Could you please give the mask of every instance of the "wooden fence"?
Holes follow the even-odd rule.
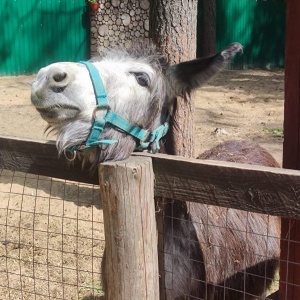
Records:
[[[106,246],[107,299],[158,299],[159,288],[158,284],[157,237],[155,219],[154,196],[172,198],[176,200],[189,201],[279,216],[289,218],[300,219],[299,193],[300,189],[300,171],[246,165],[224,162],[203,161],[159,154],[153,155],[141,153],[136,153],[125,161],[104,163],[99,165],[99,181],[97,175],[91,176],[81,170],[79,165],[68,167],[64,159],[58,159],[55,144],[51,142],[24,140],[14,138],[0,137],[0,168],[88,183],[99,184],[103,203]]]

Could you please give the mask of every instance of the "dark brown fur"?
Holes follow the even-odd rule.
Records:
[[[247,300],[252,300],[262,296],[271,283],[278,268],[280,223],[279,218],[237,210],[185,202],[171,201],[165,205],[165,250],[166,284],[168,299],[178,299]],[[200,155],[198,159],[209,159],[276,167],[280,167],[274,159],[267,151],[258,145],[247,141],[228,141],[213,148]]]
[[[198,159],[215,160],[220,161],[224,161],[248,164],[253,165],[259,165],[279,168],[280,167],[276,160],[263,148],[257,144],[248,141],[242,140],[231,140],[220,144],[213,148],[206,151],[197,157]]]

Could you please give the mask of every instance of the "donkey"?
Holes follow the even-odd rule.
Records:
[[[70,161],[78,155],[84,164],[88,164],[95,168],[99,162],[125,159],[135,150],[159,151],[162,137],[167,133],[169,119],[176,96],[183,96],[198,88],[224,67],[238,52],[242,52],[242,45],[233,43],[217,54],[206,58],[198,59],[169,66],[164,58],[152,46],[127,50],[111,50],[102,57],[93,59],[89,62],[78,63],[68,62],[54,63],[40,70],[32,84],[31,100],[43,119],[49,123],[47,130],[57,132],[57,147],[60,154],[64,153]],[[165,205],[164,230],[164,243],[165,283],[167,299],[227,299],[234,300],[264,298],[278,268],[280,223],[278,218],[263,215],[187,202],[181,202],[169,200]],[[223,144],[201,155],[199,159],[212,159],[233,160],[237,162],[278,167],[276,161],[263,148],[248,142],[235,141]]]

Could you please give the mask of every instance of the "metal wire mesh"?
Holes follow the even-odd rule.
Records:
[[[218,300],[246,300],[263,299],[279,290],[279,258],[280,240],[279,235],[274,233],[280,232],[280,224],[275,231],[273,227],[278,225],[278,219],[268,215],[261,215],[257,220],[254,213],[239,210],[214,207],[202,204],[202,212],[193,220],[185,215],[178,215],[172,204],[171,209],[164,209],[164,218],[169,219],[172,229],[166,233],[166,231],[159,233],[164,234],[164,239],[168,238],[166,234],[170,234],[173,245],[159,254],[165,256],[165,260],[173,262],[165,265],[166,288],[167,299],[177,299],[176,295],[182,294],[180,278],[184,273],[184,264],[177,261],[184,260],[184,255],[178,256],[178,249],[174,244],[183,245],[189,259],[190,275],[192,268],[202,269],[205,275],[197,277],[191,275],[188,291],[184,291],[185,299]],[[189,235],[184,236],[179,229],[183,222],[187,224],[182,225],[189,229]],[[199,242],[201,255],[197,257],[192,250]],[[193,228],[198,227],[198,239],[192,234]],[[195,294],[195,284],[202,290]],[[258,290],[267,290],[267,293],[259,293]],[[238,238],[239,242],[233,242],[234,236]],[[188,202],[187,206],[190,213],[192,209]],[[252,225],[257,221],[257,226]],[[236,215],[240,217],[237,221]]]
[[[104,231],[102,210],[98,187],[91,185],[5,170],[0,170],[0,299],[82,299],[86,300],[99,299],[103,296],[100,268],[104,249]],[[179,236],[175,229],[181,221],[187,222],[187,227],[198,226],[203,232],[203,238],[200,243],[204,256],[200,259],[189,253],[190,267],[212,269],[208,279],[190,277],[190,283],[197,282],[205,286],[205,293],[200,297],[187,293],[186,299],[224,300],[243,299],[263,299],[277,290],[279,285],[279,274],[278,269],[273,278],[268,271],[270,259],[279,263],[279,257],[275,258],[269,245],[282,243],[287,252],[299,245],[288,236],[280,241],[278,235],[274,235],[272,228],[274,224],[270,215],[263,215],[262,219],[268,226],[258,223],[255,231],[250,224],[256,221],[251,212],[239,212],[240,218],[239,223],[232,221],[237,210],[219,209],[219,214],[212,216],[210,206],[204,205],[206,215],[192,221],[190,217],[176,215],[172,205],[171,210],[164,209],[164,218],[170,221],[173,243],[180,240],[188,253],[197,240],[193,235]],[[160,253],[169,257],[173,264],[165,265],[166,289],[171,293],[177,289],[175,278],[181,275],[179,270],[175,268],[173,250]],[[268,280],[272,281],[267,294],[257,295],[246,286],[254,282],[260,277],[264,285],[268,286]],[[232,233],[242,237],[240,245],[244,256],[233,260],[236,245],[232,246],[229,237]],[[262,262],[259,275],[249,263],[249,260]],[[233,283],[237,276],[244,279],[242,288],[237,289]],[[251,240],[255,242],[256,252],[246,246]],[[291,267],[300,268],[299,264],[285,261]],[[285,278],[281,278],[281,282],[288,282],[288,272]],[[232,291],[237,291],[235,298],[230,296]],[[210,297],[213,288],[215,294],[215,298]],[[188,203],[188,212],[192,209]],[[229,284],[228,278],[234,279]],[[233,277],[234,270],[238,270]],[[218,270],[217,275],[214,270]],[[287,296],[283,299],[288,300]]]
[[[100,269],[104,248],[104,235],[103,218],[98,188],[90,185],[5,170],[0,170],[0,299],[95,299],[99,299],[102,294]]]

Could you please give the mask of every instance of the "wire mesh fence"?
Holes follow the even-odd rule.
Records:
[[[1,170],[0,177],[0,299],[80,299],[84,300],[101,299],[104,294],[101,284],[101,263],[105,246],[102,207],[98,186],[5,170]],[[255,218],[255,213],[211,206],[202,204],[201,218],[194,218],[183,213],[179,215],[175,212],[173,205],[163,208],[164,220],[172,225],[169,232],[158,232],[166,238],[171,235],[172,242],[182,246],[188,253],[189,261],[190,289],[186,293],[186,299],[225,300],[234,300],[263,299],[279,289],[279,255],[273,248],[280,249],[280,242],[287,253],[299,245],[289,234],[281,241],[277,232],[281,230],[275,217],[261,214],[259,219]],[[182,274],[174,246],[159,254],[169,258],[164,266],[166,289],[169,300],[178,288],[176,281]],[[175,231],[183,221],[191,233],[184,236]],[[201,297],[193,295],[192,287],[194,283],[204,289]],[[204,269],[206,278],[194,276],[191,269]],[[267,294],[257,292],[260,284],[268,289]],[[187,212],[191,212],[195,204],[187,202]],[[197,243],[200,256],[191,251]],[[286,261],[289,266],[299,268],[298,264]],[[288,272],[281,282],[288,282]],[[192,228],[196,228],[197,237],[192,234]],[[238,237],[237,242],[233,243],[234,237]],[[283,300],[289,300],[286,296]]]
[[[102,294],[100,269],[104,248],[104,235],[103,218],[99,194],[99,188],[91,185],[5,170],[0,170],[0,299],[87,299],[98,299]]]
[[[195,209],[192,203],[187,202],[187,210],[190,215],[178,214],[174,205],[183,207],[183,203],[166,203],[163,212],[167,223],[171,224],[171,229],[160,233],[164,235],[164,239],[170,239],[172,244],[165,253],[161,253],[169,263],[165,265],[166,299],[178,299],[175,297],[183,292],[180,288],[183,274],[187,271],[183,268],[188,267],[188,274],[191,275],[188,289],[184,292],[186,299],[217,300],[252,300],[256,299],[264,300],[268,296],[279,290],[280,237],[280,223],[279,218],[268,215],[251,213],[251,212],[212,206],[203,204],[198,212],[196,218],[191,217],[191,212]],[[185,248],[189,261],[187,265],[184,261],[184,255],[179,255],[178,245]],[[185,226],[188,230],[188,235],[184,236],[179,228]]]

